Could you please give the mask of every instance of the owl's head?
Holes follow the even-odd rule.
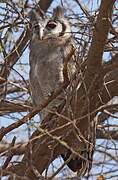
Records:
[[[32,40],[34,40],[34,39],[42,41],[46,39],[51,39],[62,38],[66,40],[70,38],[71,36],[71,29],[70,25],[68,21],[64,16],[64,14],[63,10],[59,5],[57,8],[53,10],[53,15],[52,17],[48,17],[39,9],[32,10],[30,13],[30,19],[32,35]]]

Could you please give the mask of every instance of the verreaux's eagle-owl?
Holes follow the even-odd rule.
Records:
[[[58,7],[54,10],[53,15],[51,18],[44,15],[42,15],[36,11],[35,10],[31,12],[30,16],[30,20],[32,27],[32,33],[31,31],[32,36],[30,44],[30,82],[32,98],[34,105],[37,106],[45,99],[49,99],[48,98],[52,92],[54,92],[56,88],[60,87],[60,86],[64,81],[64,75],[63,71],[64,65],[64,59],[67,57],[71,50],[75,46],[73,38],[72,39],[71,27],[68,21],[64,16],[62,8]],[[77,171],[82,168],[83,159],[76,157],[75,158],[70,160],[67,164],[72,171]],[[64,91],[60,96],[51,102],[46,108],[42,110],[41,114],[43,118],[48,114],[48,110],[52,110],[54,106],[58,106],[61,101],[61,97],[64,98]],[[74,56],[73,55],[67,64],[67,74],[70,81],[74,74],[76,70],[76,62],[74,58]],[[66,154],[62,154],[62,159],[67,160],[68,159],[71,153],[67,152]],[[85,152],[83,151],[83,156]]]

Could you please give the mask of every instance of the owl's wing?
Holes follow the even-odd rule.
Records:
[[[90,170],[92,165],[92,161],[94,146],[91,147],[91,145],[87,147],[84,141],[82,145],[84,147],[79,147],[79,150],[76,151],[79,151],[80,156],[78,155],[79,156],[74,155],[74,157],[72,153],[69,149],[65,154],[61,154],[61,156],[66,163],[69,168],[73,171],[76,172],[76,171],[78,172],[78,176],[84,175],[86,172]],[[65,59],[67,58],[68,54],[72,51],[74,52],[72,56],[68,63],[68,69],[67,67],[69,79],[71,82],[72,87],[68,90],[72,89],[71,90],[71,94],[69,90],[69,96],[67,94],[67,101],[70,101],[65,104],[68,105],[68,110],[71,105],[71,100],[70,96],[72,95],[76,96],[75,86],[76,78],[78,75],[80,71],[80,67],[82,62],[81,61],[78,57],[78,51],[77,51],[75,43],[73,39],[71,39],[69,43],[69,46],[66,47],[65,55]],[[71,109],[70,110],[73,114],[74,116],[74,112],[76,114],[74,111],[74,107]],[[72,105],[75,106],[75,111],[77,110],[76,106],[77,106],[75,101],[75,104]],[[80,83],[79,81],[77,86],[81,85],[81,81]],[[72,75],[76,76],[74,80]],[[79,142],[78,141],[78,146],[81,146]],[[73,88],[74,86],[74,90]],[[74,51],[73,50],[74,48]]]

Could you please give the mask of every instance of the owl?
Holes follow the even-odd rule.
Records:
[[[32,32],[32,36],[30,46],[30,68],[31,66],[30,73],[30,81],[31,87],[32,97],[34,104],[35,105],[39,105],[42,101],[43,100],[49,98],[49,97],[54,91],[57,88],[64,82],[64,75],[63,71],[64,65],[64,60],[74,46],[74,42],[72,38],[71,28],[69,23],[64,17],[62,9],[58,7],[54,10],[52,18],[47,17],[43,14],[38,14],[38,12],[34,11],[33,10],[31,16]],[[73,60],[69,60],[67,67],[68,76],[70,77],[75,71],[75,63]],[[58,100],[54,101],[41,113],[42,118],[43,118],[47,115],[49,108],[55,105],[55,106],[59,104],[59,97]]]
[[[36,10],[31,11],[30,16],[31,30],[30,53],[29,57],[30,63],[30,79],[31,93],[34,106],[38,106],[43,100],[48,99],[51,94],[64,82],[64,61],[72,49],[75,48],[75,44],[72,35],[71,31],[71,27],[68,21],[64,16],[63,9],[60,7],[56,7],[58,8],[54,9],[52,17],[47,17],[41,10],[40,12]],[[61,100],[65,97],[64,91],[59,97],[53,100],[46,108],[42,110],[41,114],[41,118],[43,118],[48,114],[49,110],[51,110],[60,104]],[[72,57],[67,64],[67,76],[70,81],[76,71],[76,58]],[[82,160],[78,158],[75,158],[70,160],[67,164],[72,171],[77,171],[80,167],[81,169]],[[67,152],[69,153],[63,154],[61,155],[64,160],[66,161],[69,157],[71,153],[72,152]]]

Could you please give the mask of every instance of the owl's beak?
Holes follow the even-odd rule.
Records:
[[[43,40],[44,32],[43,28],[40,28],[39,31],[40,31],[39,34],[39,39],[42,40]]]

